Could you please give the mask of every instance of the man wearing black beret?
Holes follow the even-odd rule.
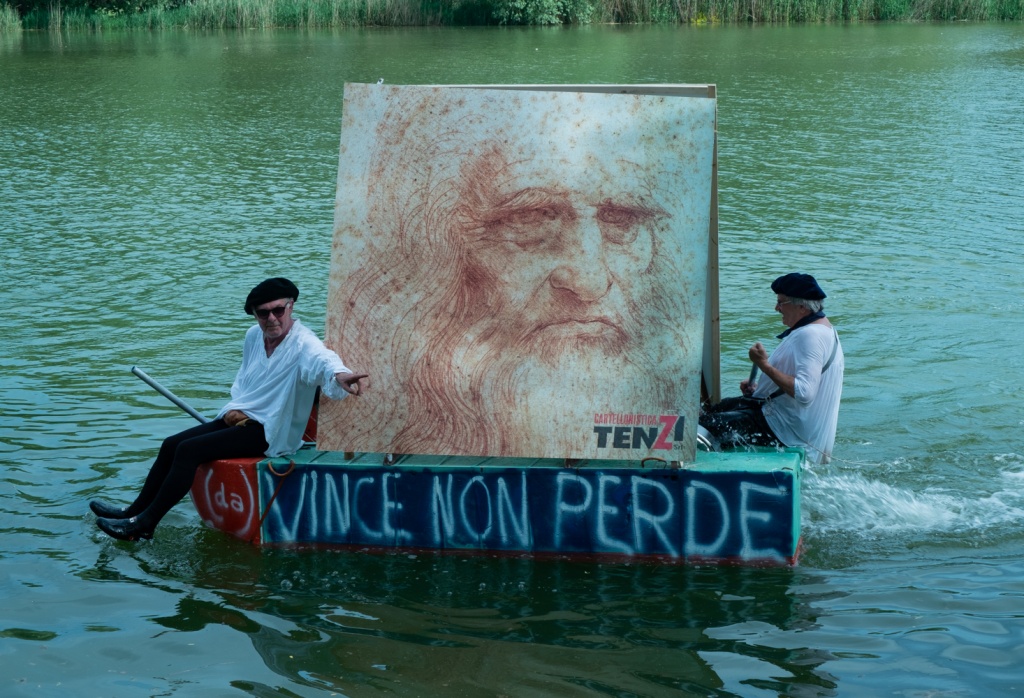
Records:
[[[742,381],[740,387],[743,397],[731,398],[703,409],[698,423],[725,448],[753,445],[768,446],[779,445],[804,447],[808,460],[817,463],[828,463],[834,445],[844,371],[844,357],[837,333],[826,317],[823,308],[826,295],[812,275],[800,273],[790,273],[777,278],[771,285],[777,301],[775,307],[787,329],[777,337],[782,340],[770,356],[760,342],[754,344],[747,352],[755,367],[749,380]],[[758,369],[765,380],[754,382]]]
[[[231,389],[231,399],[213,420],[166,438],[138,496],[130,506],[122,507],[97,500],[89,502],[99,528],[112,537],[124,540],[148,539],[164,515],[189,492],[200,464],[220,459],[266,456],[274,457],[292,453],[302,446],[302,437],[318,389],[334,400],[361,393],[361,381],[368,374],[354,374],[341,359],[291,313],[300,291],[286,277],[269,278],[250,290],[243,309],[258,320],[245,335],[242,363]]]

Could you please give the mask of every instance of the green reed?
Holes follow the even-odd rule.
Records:
[[[0,3],[0,33],[11,33],[20,32],[22,28],[19,15],[13,7],[5,3]]]
[[[1024,0],[140,0],[134,6],[124,0],[92,0],[91,4],[63,4],[49,0],[42,0],[20,17],[10,5],[0,3],[0,33],[24,29],[69,30],[152,29],[177,27],[199,29],[293,27],[304,28],[350,26],[414,26],[504,24],[665,23],[785,23],[798,22],[964,20],[1024,20]]]

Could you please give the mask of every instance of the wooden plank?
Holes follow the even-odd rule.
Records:
[[[712,165],[712,178],[709,225],[709,240],[708,253],[704,345],[702,376],[702,399],[713,404],[721,401],[720,370],[720,323],[719,290],[718,191],[717,108],[716,106],[714,147]],[[715,85],[709,85],[709,96],[715,97],[716,93]]]
[[[581,84],[539,84],[503,85],[475,84],[473,85],[440,85],[444,87],[457,87],[479,89],[496,89],[538,91],[554,91],[577,92],[607,94],[621,94],[679,96],[694,97],[715,98],[716,86],[704,84],[659,84],[637,85]]]

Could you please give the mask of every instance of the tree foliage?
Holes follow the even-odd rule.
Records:
[[[112,14],[120,14],[144,12],[158,6],[169,8],[182,4],[182,0],[7,0],[22,17],[32,12],[50,12],[57,8],[63,11],[73,10],[98,12]]]
[[[546,25],[569,23],[588,23],[594,13],[594,4],[589,0],[494,0],[494,16],[501,24]]]
[[[23,28],[152,28],[178,26],[223,28],[274,27],[378,26],[544,25],[601,23],[761,23],[936,20],[1024,20],[1024,0],[0,0],[0,31],[19,31]]]

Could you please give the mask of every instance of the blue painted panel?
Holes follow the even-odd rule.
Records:
[[[280,485],[280,489],[265,519],[263,541],[444,549],[464,549],[589,554],[647,555],[725,559],[786,561],[794,558],[799,522],[799,454],[770,454],[766,465],[748,455],[733,467],[719,462],[707,468],[661,469],[594,466],[576,468],[449,465],[406,465],[344,464],[316,461],[299,464],[282,482],[262,463],[258,471],[263,502]]]

